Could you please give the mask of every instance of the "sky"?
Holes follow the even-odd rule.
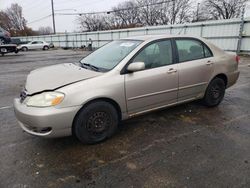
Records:
[[[0,0],[0,10],[6,9],[8,7],[13,3],[18,3],[23,9],[24,18],[28,21],[28,26],[33,29],[37,29],[42,26],[48,26],[52,27],[52,18],[51,16],[41,20],[42,21],[36,21],[52,13],[51,6],[51,0]],[[109,10],[113,7],[120,3],[126,0],[54,0],[54,7],[55,13],[72,13],[104,11]],[[79,31],[79,26],[77,25],[76,16],[66,15],[68,16],[55,15],[56,32],[63,32],[67,31],[68,32]]]
[[[0,0],[0,10],[6,9],[8,7],[13,3],[18,3],[23,8],[23,12],[24,16],[28,23],[28,26],[35,30],[42,26],[44,27],[48,26],[52,27],[52,17],[47,15],[51,15],[52,11],[51,10],[51,0]],[[54,0],[54,7],[55,13],[71,13],[90,12],[107,11],[118,4],[127,0]],[[65,16],[59,15],[55,15],[56,32],[65,32],[65,31],[69,32],[80,31],[79,27],[77,23],[76,16],[69,15]],[[245,16],[250,18],[250,2],[248,2]],[[47,18],[43,18],[47,16]]]

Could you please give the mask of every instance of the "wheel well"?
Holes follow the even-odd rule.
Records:
[[[118,114],[119,120],[121,120],[122,116],[121,109],[118,103],[115,101],[109,98],[96,98],[98,99],[94,99],[90,101],[89,101],[83,105],[81,109],[79,111],[88,105],[95,102],[100,101],[104,101],[109,103],[113,105],[115,108]]]
[[[76,114],[73,120],[72,127],[72,135],[74,135],[75,134],[73,130],[73,126],[75,125],[75,120],[81,110],[88,105],[94,102],[100,101],[104,101],[109,103],[113,105],[115,108],[118,114],[119,121],[121,121],[122,117],[121,110],[119,104],[115,101],[109,98],[96,98],[98,99],[94,99],[90,101],[89,101],[82,106]]]
[[[223,80],[225,84],[225,86],[227,86],[228,80],[226,75],[224,74],[219,74],[215,76],[215,78],[219,78]]]

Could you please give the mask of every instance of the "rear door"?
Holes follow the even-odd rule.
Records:
[[[125,83],[126,95],[127,109],[129,114],[133,114],[141,112],[147,111],[177,102],[178,80],[178,65],[174,64],[172,50],[172,44],[171,40],[165,40],[161,41],[157,41],[150,44],[143,48],[130,62],[144,62],[146,69],[141,71],[130,73],[125,74]]]
[[[37,43],[36,48],[39,49],[43,49],[44,45],[43,41],[37,41]]]
[[[178,56],[179,64],[179,82],[178,101],[180,102],[196,98],[200,98],[204,93],[206,89],[208,83],[212,75],[214,68],[213,55],[210,49],[201,41],[197,39],[191,38],[178,38],[180,39],[175,39]]]

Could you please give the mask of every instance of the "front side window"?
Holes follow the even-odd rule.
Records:
[[[183,62],[188,61],[205,58],[207,57],[211,57],[212,55],[210,50],[204,45],[200,42],[196,40],[188,39],[177,39],[176,42],[179,58],[179,62]]]
[[[37,44],[37,41],[33,41],[35,42],[32,42],[32,44]]]
[[[140,52],[136,55],[132,61],[133,62],[144,62],[145,64],[145,68],[148,69],[163,66],[172,64],[172,50],[171,41],[169,40],[164,40],[166,41],[161,41],[151,44],[146,47]]]
[[[84,58],[79,62],[81,62],[83,66],[90,66],[95,68],[100,71],[108,71],[112,69],[131,52],[143,41],[137,40],[119,40],[117,41],[113,41],[100,48]]]

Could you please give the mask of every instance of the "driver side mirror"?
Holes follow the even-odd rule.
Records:
[[[127,68],[127,71],[132,72],[141,71],[139,70],[144,70],[145,68],[145,63],[143,62],[134,62],[130,64],[129,64]]]

